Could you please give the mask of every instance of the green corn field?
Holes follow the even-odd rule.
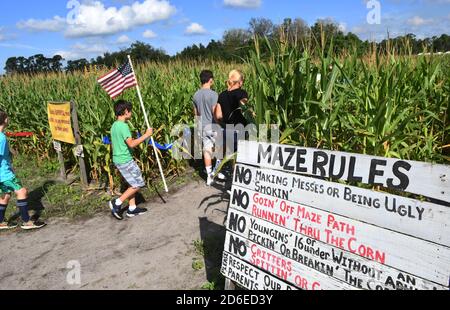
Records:
[[[156,129],[155,140],[162,144],[173,142],[177,138],[170,136],[171,128],[177,124],[193,125],[192,97],[199,86],[199,72],[206,68],[215,71],[215,90],[219,92],[225,89],[225,81],[230,70],[236,68],[242,69],[246,76],[245,88],[249,93],[251,106],[257,116],[246,115],[255,124],[277,124],[282,129],[282,143],[390,157],[448,164],[450,147],[450,128],[448,117],[450,102],[450,56],[419,57],[414,55],[398,56],[394,53],[373,52],[361,58],[350,51],[344,55],[334,55],[331,51],[300,49],[295,47],[260,40],[244,64],[213,62],[187,62],[175,61],[159,64],[153,63],[137,66],[136,71],[151,124]],[[11,125],[8,131],[29,131],[35,133],[34,137],[11,139],[13,147],[19,151],[41,158],[55,157],[46,111],[46,101],[76,101],[83,143],[90,176],[93,180],[112,185],[115,174],[112,163],[110,146],[102,144],[102,136],[107,136],[114,121],[113,102],[95,81],[107,71],[87,67],[85,72],[26,76],[9,76],[0,78],[0,107],[9,112]],[[147,179],[157,178],[158,172],[151,148],[142,146],[135,153]],[[144,131],[145,125],[136,92],[130,88],[122,97],[134,103],[135,111],[131,125],[132,131]],[[184,163],[173,159],[170,152],[161,152],[166,175],[175,175],[185,167]],[[63,146],[69,169],[76,169],[76,160],[69,146]]]

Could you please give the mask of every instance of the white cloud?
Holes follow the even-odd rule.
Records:
[[[224,0],[224,5],[229,7],[244,8],[258,8],[261,6],[262,2],[262,0]]]
[[[4,34],[2,33],[3,31],[3,27],[0,27],[0,42],[6,40],[6,38]]]
[[[151,30],[147,30],[143,33],[143,37],[147,39],[152,39],[157,37],[157,34]]]
[[[18,49],[22,49],[38,51],[42,51],[45,50],[41,48],[28,45],[26,45],[18,43],[0,43],[0,47],[11,48]]]
[[[347,24],[344,22],[342,22],[338,24],[338,26],[339,30],[343,32],[344,33],[348,32],[347,31]]]
[[[450,29],[450,19],[443,17],[438,17],[427,19],[421,17],[417,18],[409,16],[399,16],[395,14],[390,14],[386,13],[383,17],[381,25],[370,25],[366,23],[357,25],[350,30],[359,36],[364,40],[366,39],[370,40],[379,41],[386,39],[388,36],[392,38],[404,35],[411,33],[415,34],[418,38],[422,38],[436,36],[440,36],[441,34],[448,33],[448,29]]]
[[[56,16],[52,19],[41,20],[31,19],[30,19],[26,21],[21,21],[17,23],[17,27],[20,29],[25,29],[31,31],[45,31],[56,32],[61,31],[65,28],[66,24],[66,20],[58,16]]]
[[[131,40],[128,36],[124,35],[120,36],[117,40],[116,43],[121,44],[127,43],[131,41]]]
[[[206,29],[201,25],[197,23],[191,23],[186,29],[185,33],[189,35],[202,35],[207,33]]]
[[[414,16],[414,17],[407,20],[407,23],[412,26],[421,26],[425,25],[430,24],[433,22],[431,19],[425,19],[419,16]]]
[[[89,45],[81,43],[77,43],[70,48],[70,50],[61,50],[54,53],[54,55],[60,55],[66,60],[74,60],[84,58],[88,59],[95,56],[102,55],[110,50],[108,48],[106,45],[100,43],[96,44],[89,44]]]
[[[146,0],[142,3],[136,2],[130,6],[124,6],[119,9],[112,7],[106,8],[103,3],[97,1],[90,4],[81,5],[79,14],[75,19],[74,24],[70,25],[66,32],[66,36],[71,37],[78,37],[98,35],[107,35],[129,30],[135,27],[149,24],[170,18],[177,10],[166,0]]]
[[[176,12],[176,8],[170,4],[169,0],[145,0],[142,2],[135,2],[130,5],[125,5],[119,8],[113,7],[106,7],[101,1],[88,1],[80,5],[79,9],[79,13],[71,18],[70,23],[57,15],[53,19],[41,20],[30,19],[26,21],[22,21],[17,24],[18,28],[36,31],[58,31],[65,30],[65,37],[82,37],[112,35],[123,31],[127,31],[139,26],[147,25],[155,22],[169,19]]]

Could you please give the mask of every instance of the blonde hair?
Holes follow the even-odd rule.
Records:
[[[229,73],[229,77],[227,83],[228,87],[232,87],[236,84],[244,81],[244,74],[239,70],[233,70]]]

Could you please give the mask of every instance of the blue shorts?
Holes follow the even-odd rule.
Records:
[[[124,164],[115,164],[116,168],[118,169],[122,176],[125,180],[132,188],[136,189],[141,188],[145,188],[146,184],[143,178],[141,170],[135,161],[131,161],[131,162]]]

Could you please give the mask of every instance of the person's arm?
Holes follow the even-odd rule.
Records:
[[[4,138],[0,139],[0,156],[5,156],[6,151],[7,143],[6,139],[2,139]]]
[[[192,101],[192,103],[194,114],[195,117],[199,117],[200,115],[198,107],[197,109],[197,104],[195,100],[195,95],[194,98]]]
[[[146,141],[149,138],[153,135],[153,129],[148,129],[144,135],[137,139],[132,139],[131,137],[126,140],[126,145],[127,143],[128,147],[133,149],[135,148]]]
[[[220,104],[216,104],[215,108],[214,109],[214,117],[217,123],[219,123],[223,120],[223,116],[222,109]]]
[[[249,97],[247,92],[246,91],[241,89],[240,92],[239,96],[239,100],[241,105],[247,105],[248,101],[249,101],[248,97]]]

